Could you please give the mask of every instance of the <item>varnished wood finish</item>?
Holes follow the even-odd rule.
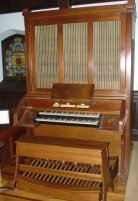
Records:
[[[59,101],[63,100],[64,102],[65,100],[70,101],[68,100],[73,101],[79,102],[82,101],[91,102],[92,96],[93,98],[94,88],[94,84],[65,84],[67,85],[63,84],[54,84],[52,88],[51,98],[54,102],[56,99],[56,101],[60,100]]]
[[[16,166],[17,170],[16,183],[16,187],[21,190],[26,190],[48,195],[48,196],[57,198],[75,200],[76,200],[78,196],[80,200],[101,200],[106,201],[107,191],[108,187],[114,189],[113,184],[109,170],[108,157],[108,142],[88,141],[72,139],[67,139],[55,138],[53,142],[53,138],[49,137],[23,136],[17,141],[17,150],[16,152],[17,156],[17,160]],[[33,165],[23,162],[22,161],[21,157],[26,157],[40,159],[41,161],[41,165]],[[35,173],[37,174],[37,178],[40,176],[42,178],[41,174],[47,175],[45,179],[41,179],[36,179]],[[42,162],[45,158],[46,161],[43,167]],[[35,176],[31,176],[32,172]],[[33,188],[30,188],[30,183]]]
[[[7,201],[9,200],[14,201],[18,201],[20,199],[22,201],[29,201],[30,199],[36,201],[40,200],[41,201],[63,201],[63,199],[56,199],[34,193],[22,191],[16,189],[12,191],[4,191],[0,193],[0,197],[3,201]],[[114,179],[114,185],[115,189],[114,192],[113,192],[109,190],[107,193],[107,201],[124,201],[125,197],[125,191],[126,187],[127,177],[123,177],[123,178],[118,177]]]

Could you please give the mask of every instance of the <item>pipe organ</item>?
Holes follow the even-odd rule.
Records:
[[[79,140],[95,140],[101,142],[105,141],[109,143],[109,156],[114,159],[114,163],[117,171],[116,174],[121,176],[128,173],[129,161],[130,141],[131,86],[132,58],[132,27],[134,16],[134,1],[127,4],[91,7],[87,8],[71,8],[59,10],[32,12],[24,9],[23,13],[25,20],[26,48],[27,80],[27,92],[26,96],[22,98],[14,114],[14,126],[18,126],[25,127],[27,135],[38,137],[49,137],[56,141],[56,136],[62,140],[71,138]],[[97,126],[87,126],[83,123],[92,124],[95,120],[86,119],[89,114],[99,115],[96,120]],[[83,113],[85,120],[80,118]]]

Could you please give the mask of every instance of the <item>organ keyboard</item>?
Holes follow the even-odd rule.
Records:
[[[38,112],[38,115],[42,115],[46,116],[50,115],[51,116],[60,116],[75,117],[83,117],[98,118],[98,120],[101,116],[101,114],[99,113],[85,112],[70,111],[62,111],[54,110],[56,111],[52,110],[44,110],[46,111],[42,111]]]
[[[57,111],[51,110],[44,110],[46,111],[41,111],[37,113],[37,117],[34,120],[35,123],[43,123],[60,124],[70,125],[83,126],[98,127],[100,126],[101,118],[101,114],[99,113],[83,112],[65,111],[61,111],[55,110]]]

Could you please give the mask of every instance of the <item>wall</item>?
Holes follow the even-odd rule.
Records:
[[[24,20],[22,14],[23,13],[13,13],[11,14],[6,14],[0,15],[0,42],[5,38],[9,36],[17,33],[18,34],[23,34],[24,32]],[[3,79],[3,73],[2,60],[1,43],[0,44],[0,83]]]
[[[136,18],[135,27],[135,49],[134,64],[134,78],[133,85],[133,89],[138,91],[138,77],[137,79],[138,75],[137,77],[138,73],[138,58],[137,54],[138,50],[138,17]],[[135,0],[136,4],[136,12],[138,12],[138,0]]]
[[[24,31],[24,20],[22,14],[23,13],[15,13],[11,14],[6,14],[0,15],[0,40],[1,42],[4,38],[16,33],[23,33]],[[137,54],[138,44],[138,19],[136,19],[135,28],[135,50],[134,67],[134,75],[133,86],[133,90],[138,90],[138,81],[137,77],[138,73],[138,58]],[[2,61],[1,52],[1,43],[0,46],[0,81],[2,81],[3,77]],[[138,11],[138,0],[135,0],[136,4],[136,11]]]

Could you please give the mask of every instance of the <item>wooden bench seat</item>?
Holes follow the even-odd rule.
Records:
[[[100,201],[98,200],[106,201],[106,196],[108,187],[114,188],[109,169],[108,158],[108,147],[109,143],[105,142],[89,141],[70,139],[34,136],[22,136],[17,142],[16,156],[17,154],[16,165],[16,180],[15,187],[18,189],[36,193],[44,194],[50,197],[67,200],[76,201]]]

